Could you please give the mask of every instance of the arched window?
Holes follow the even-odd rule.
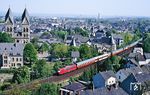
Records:
[[[9,28],[7,26],[7,32],[9,32]]]
[[[10,27],[10,32],[12,32],[12,27]]]
[[[23,28],[24,33],[25,32],[25,28]]]
[[[26,32],[28,32],[28,28],[26,28]]]

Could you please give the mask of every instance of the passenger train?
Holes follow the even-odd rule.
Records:
[[[61,68],[58,70],[58,74],[61,75],[72,71],[76,70],[80,68],[82,68],[95,63],[99,61],[101,61],[110,57],[111,56],[113,56],[121,53],[122,52],[127,50],[133,47],[141,41],[142,41],[142,38],[137,41],[123,48],[121,48],[119,49],[105,54],[95,57],[82,61],[75,64],[70,65],[63,68]]]

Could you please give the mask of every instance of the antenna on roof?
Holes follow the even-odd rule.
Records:
[[[9,3],[9,7],[10,9],[10,5]]]

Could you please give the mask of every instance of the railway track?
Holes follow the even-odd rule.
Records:
[[[95,66],[94,62],[93,64],[90,65],[79,69],[73,71],[62,75],[56,76],[58,75],[56,75],[49,77],[41,79],[35,80],[31,82],[26,84],[21,84],[17,86],[20,88],[27,89],[31,89],[29,90],[36,88],[36,85],[50,82],[50,83],[54,82],[55,83],[60,83],[66,80],[69,80],[71,76],[72,77],[76,77],[80,75],[86,70],[87,70],[93,66]],[[130,53],[132,51],[133,47],[131,48],[130,48],[126,50],[125,51],[118,54],[116,55],[120,55],[123,56],[127,53]],[[13,88],[11,89],[4,91],[6,92],[10,90],[15,89]],[[105,60],[100,60],[102,61],[106,60],[104,59]]]

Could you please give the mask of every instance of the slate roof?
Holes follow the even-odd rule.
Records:
[[[79,91],[80,91],[86,88],[85,86],[80,83],[76,82],[74,83],[73,83],[69,85],[63,87],[61,88],[66,89],[74,92]]]
[[[131,58],[133,58],[138,61],[145,61],[145,60],[144,56],[139,53],[130,53],[128,57]]]
[[[149,64],[141,66],[141,69],[144,70],[142,71],[146,73],[150,73],[150,65]]]
[[[111,77],[115,77],[116,79],[116,77],[113,71],[107,71],[105,72],[100,72],[100,73],[104,80],[106,80],[110,78]]]
[[[131,62],[137,66],[139,66],[139,63],[133,58],[129,60],[131,61]]]
[[[143,55],[139,54],[135,56],[135,59],[138,61],[145,61],[145,59]]]
[[[134,74],[141,73],[144,71],[139,67],[132,67],[130,68],[121,69],[117,72],[120,72],[127,76],[129,76],[132,72]]]
[[[135,74],[134,76],[136,80],[137,81],[143,83],[147,81],[150,81],[150,73],[142,73],[140,74]]]
[[[116,39],[123,39],[123,36],[119,34],[112,34],[115,40]]]
[[[150,53],[144,53],[144,55],[146,59],[150,59]]]
[[[18,56],[23,56],[23,54],[24,44],[19,43],[13,44],[15,43],[0,43],[0,56],[3,52],[7,51],[9,55],[10,53],[10,56],[15,56],[20,55]]]
[[[106,37],[102,37],[101,39],[95,41],[101,44],[103,43],[106,44],[111,45],[111,38]]]
[[[11,9],[9,8],[5,16],[5,22],[6,22],[8,18],[11,23],[12,24],[14,24],[14,22]]]
[[[100,88],[92,90],[88,90],[82,91],[81,90],[80,95],[128,95],[122,88],[118,87],[117,89],[113,87],[112,86],[110,90],[109,90],[106,88]]]
[[[29,21],[29,15],[27,9],[25,8],[23,13],[22,16],[22,21],[21,19],[23,25],[24,23],[23,24],[24,18],[27,22],[27,24],[31,23]]]

